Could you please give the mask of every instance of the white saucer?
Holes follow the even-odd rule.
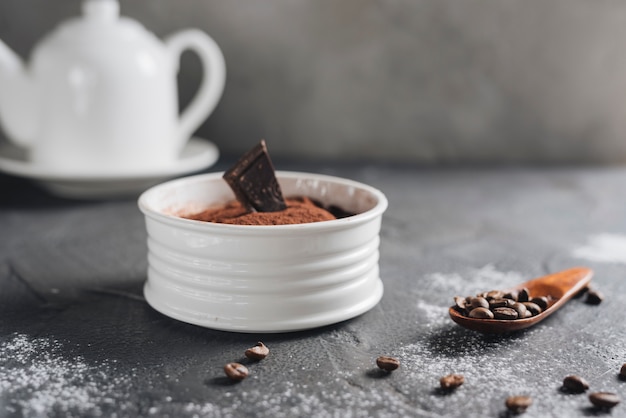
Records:
[[[216,162],[219,156],[219,150],[212,142],[195,137],[189,140],[182,151],[178,160],[171,164],[157,167],[147,170],[138,170],[126,172],[73,172],[37,166],[25,159],[23,153],[8,145],[0,148],[0,171],[10,174],[35,180],[54,194],[65,197],[78,198],[102,198],[135,195],[156,184],[167,179],[199,171],[208,168]]]

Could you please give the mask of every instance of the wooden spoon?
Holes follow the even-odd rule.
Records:
[[[488,319],[478,319],[465,316],[458,311],[455,306],[450,307],[449,314],[453,321],[466,328],[484,333],[506,333],[528,328],[542,321],[556,311],[581,290],[587,286],[592,277],[593,272],[590,268],[578,267],[534,279],[504,291],[528,289],[531,297],[546,296],[550,302],[546,310],[535,316],[529,318],[512,320]]]

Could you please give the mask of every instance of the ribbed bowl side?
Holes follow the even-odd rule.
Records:
[[[213,259],[196,259],[180,252],[174,252],[151,239],[149,241],[149,263],[151,267],[165,275],[179,286],[191,286],[203,291],[251,293],[266,293],[279,294],[287,292],[299,292],[310,291],[328,286],[337,286],[371,269],[373,264],[378,262],[378,239],[374,238],[362,246],[353,248],[352,250],[330,256],[307,260],[299,263],[297,257],[287,261],[261,264],[256,262],[256,268],[250,264],[230,265]]]
[[[282,255],[276,253],[277,248],[283,248],[282,237],[264,239],[265,248],[273,248],[265,259],[260,259],[247,236],[228,237],[226,247],[236,250],[237,257],[229,250],[230,260],[222,257],[224,250],[222,241],[215,238],[202,240],[203,244],[199,249],[197,235],[180,234],[180,229],[148,220],[149,242],[149,270],[145,293],[148,300],[157,310],[184,321],[213,328],[228,329],[243,329],[259,332],[292,326],[299,330],[308,321],[317,326],[358,315],[380,300],[382,288],[378,274],[379,220],[375,219],[369,222],[344,231],[351,239],[342,238],[342,233],[314,235],[292,233]]]

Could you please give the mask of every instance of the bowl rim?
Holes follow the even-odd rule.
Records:
[[[389,205],[386,197],[380,190],[366,184],[353,180],[331,175],[305,172],[276,170],[276,176],[279,180],[283,178],[287,179],[318,180],[337,183],[363,190],[371,194],[376,200],[376,204],[371,208],[363,212],[343,218],[318,222],[281,225],[240,225],[217,223],[188,219],[178,216],[157,211],[149,205],[148,201],[152,195],[163,189],[176,187],[191,182],[200,182],[221,179],[224,172],[215,172],[183,177],[161,183],[146,190],[138,197],[137,204],[140,210],[145,216],[161,222],[180,227],[185,227],[197,230],[212,230],[224,233],[229,231],[234,233],[239,232],[249,233],[253,231],[272,231],[279,232],[283,231],[304,230],[318,231],[329,229],[339,229],[352,226],[358,223],[363,223],[382,215]]]

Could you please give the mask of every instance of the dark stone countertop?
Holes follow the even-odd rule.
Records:
[[[75,201],[52,197],[28,181],[0,174],[0,416],[23,416],[288,417],[507,416],[503,402],[508,395],[529,394],[534,400],[525,417],[563,417],[605,415],[591,407],[586,395],[570,395],[559,390],[564,376],[577,373],[590,381],[590,391],[615,391],[624,401],[612,411],[612,416],[626,416],[626,383],[618,378],[619,369],[626,360],[626,323],[622,306],[626,295],[626,170],[621,168],[559,168],[424,169],[378,165],[347,166],[311,163],[300,170],[343,176],[375,186],[388,195],[389,207],[383,218],[380,267],[386,291],[381,302],[367,314],[336,325],[297,333],[255,335],[214,331],[178,322],[151,310],[141,295],[147,267],[145,223],[134,198],[103,201]],[[506,287],[547,273],[580,265],[590,266],[596,272],[592,284],[607,297],[599,306],[586,305],[581,299],[571,300],[563,309],[533,329],[507,336],[486,336],[459,328],[446,315],[453,296]],[[248,364],[252,375],[236,385],[224,378],[222,368],[225,363],[242,359],[244,350],[260,340],[270,347],[270,356],[261,362]],[[440,376],[459,372],[467,378],[465,384],[449,394],[438,390]],[[377,372],[374,359],[383,354],[400,358],[401,368],[388,375]],[[275,164],[282,169],[297,168],[288,164]]]

